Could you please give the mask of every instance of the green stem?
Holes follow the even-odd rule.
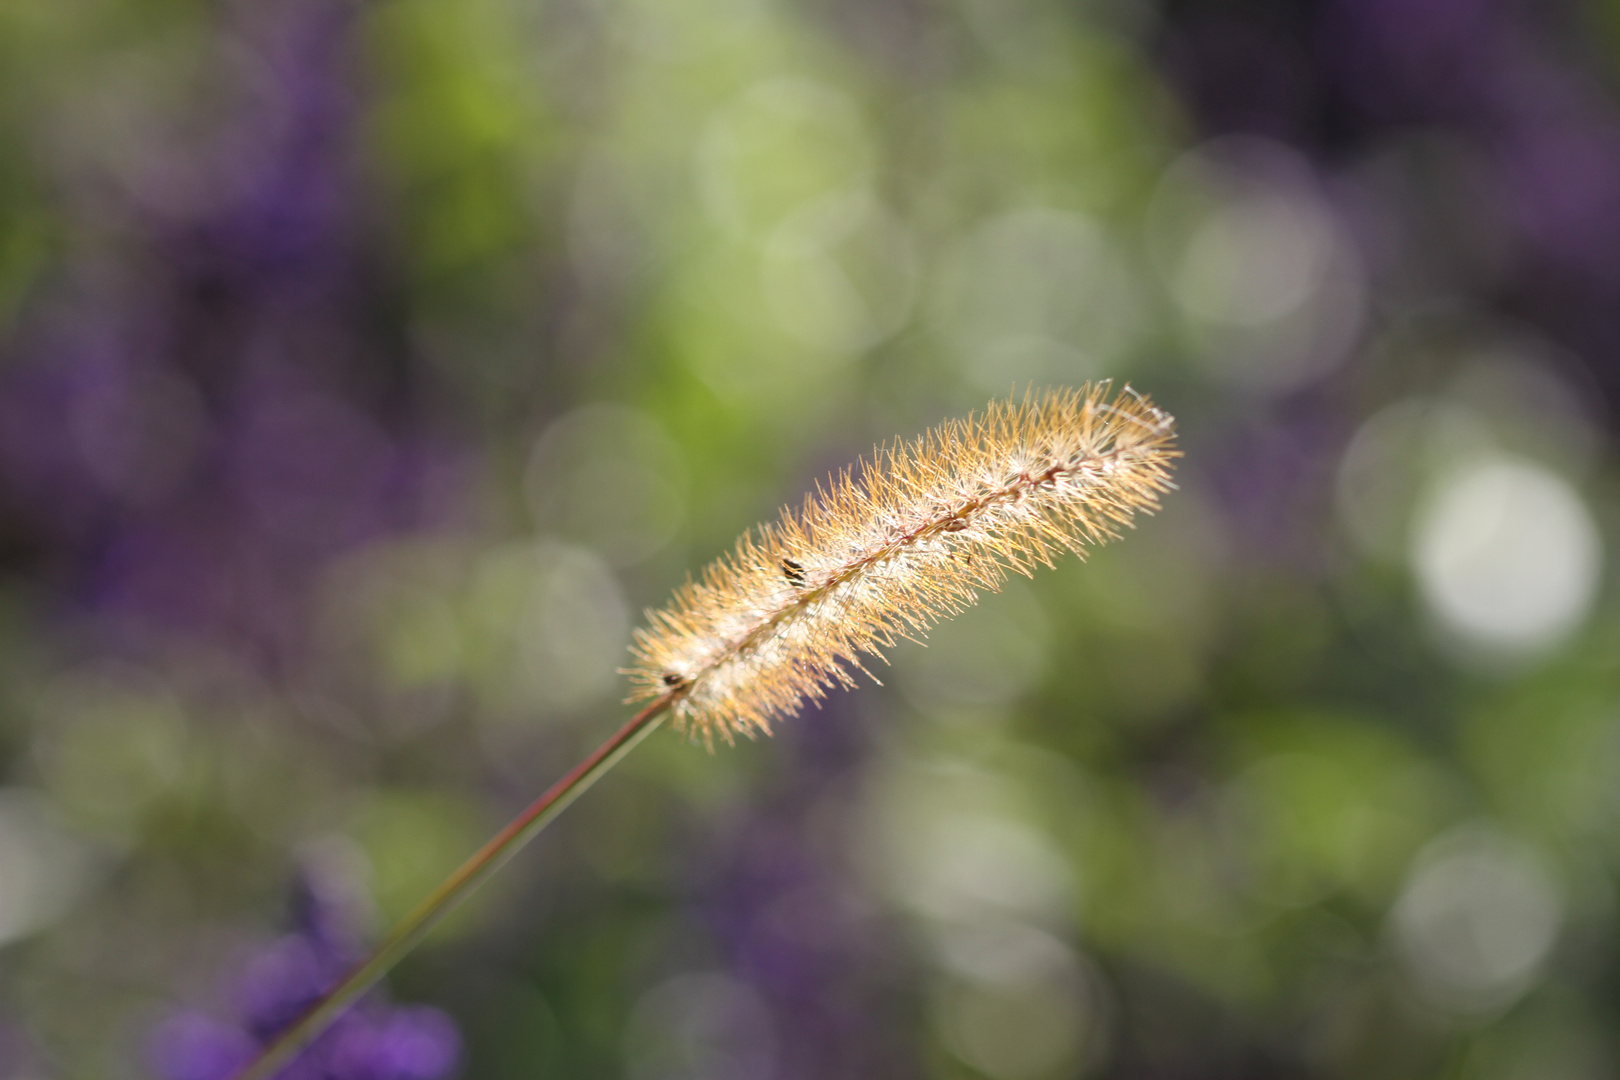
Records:
[[[503,866],[566,807],[659,726],[675,696],[673,692],[657,698],[530,805],[415,908],[379,944],[373,953],[262,1052],[234,1080],[268,1080],[324,1031],[480,885]]]

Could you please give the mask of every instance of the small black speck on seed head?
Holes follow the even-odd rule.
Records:
[[[673,672],[666,672],[660,677],[664,685],[672,688],[680,685],[686,681],[680,674]]]
[[[781,562],[782,572],[788,581],[797,587],[802,587],[806,584],[802,565],[794,560],[783,558]]]

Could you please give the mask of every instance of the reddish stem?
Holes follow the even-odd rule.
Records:
[[[654,700],[530,805],[461,866],[380,941],[374,952],[236,1075],[235,1080],[268,1080],[327,1029],[344,1011],[373,986],[485,880],[502,867],[569,804],[656,728],[680,691],[673,690]]]

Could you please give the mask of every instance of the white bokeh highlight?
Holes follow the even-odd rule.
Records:
[[[1533,984],[1556,942],[1563,915],[1562,895],[1532,850],[1483,827],[1466,827],[1436,841],[1422,853],[1390,915],[1395,941],[1415,986],[1430,1003],[1452,1011],[1470,1013],[1494,1011],[1512,1003]]]
[[[47,799],[35,791],[17,787],[0,788],[0,944],[28,935],[61,916],[88,884],[92,862],[90,848],[59,824]]]
[[[1444,627],[1468,644],[1494,651],[1524,653],[1548,648],[1564,638],[1582,621],[1594,599],[1600,576],[1603,547],[1599,532],[1581,496],[1561,476],[1532,461],[1503,455],[1482,458],[1445,476],[1415,519],[1411,551],[1412,566],[1426,604]]]
[[[951,977],[936,991],[931,1017],[944,1045],[956,1057],[993,1080],[1042,1080],[1073,1075],[1099,1035],[1095,990],[1075,952],[1055,936],[1037,927],[1010,921],[989,921],[953,927],[941,937],[941,956]]]
[[[1255,135],[1219,137],[1182,155],[1166,169],[1150,203],[1146,219],[1147,250],[1170,299],[1184,317],[1195,357],[1216,378],[1252,390],[1275,392],[1309,383],[1343,360],[1362,322],[1366,304],[1365,273],[1355,246],[1330,196],[1305,158],[1283,144]]]

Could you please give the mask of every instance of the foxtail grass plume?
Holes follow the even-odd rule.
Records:
[[[666,608],[648,613],[649,625],[634,632],[633,700],[667,698],[676,725],[707,742],[769,732],[771,724],[838,684],[853,686],[864,656],[877,656],[902,637],[916,639],[935,623],[975,603],[979,590],[999,590],[1010,570],[1028,575],[1066,549],[1084,557],[1084,546],[1114,540],[1138,511],[1155,511],[1175,457],[1173,419],[1128,386],[1116,394],[1105,382],[991,403],[984,412],[939,426],[916,440],[877,449],[873,459],[819,487],[798,512],[786,508],[778,521],[742,535],[735,549],[678,589]]]
[[[938,620],[974,602],[980,589],[998,589],[1010,569],[1029,574],[1061,549],[1076,551],[1113,538],[1168,490],[1174,438],[1172,419],[1128,387],[1114,395],[1105,383],[991,404],[983,414],[940,426],[916,441],[882,449],[856,473],[847,471],[778,521],[742,537],[734,551],[708,567],[697,583],[689,581],[634,639],[636,699],[650,702],[474,854],[383,938],[371,955],[266,1047],[235,1080],[271,1080],[476,889],[667,718],[706,742],[769,731],[769,724],[838,683],[852,685],[863,655],[878,656],[899,637],[916,638]]]

